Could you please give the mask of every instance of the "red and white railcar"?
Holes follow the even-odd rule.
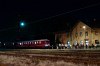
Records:
[[[46,39],[41,39],[39,40],[35,40],[25,41],[21,41],[17,43],[17,46],[21,48],[49,48],[50,46],[50,40]]]

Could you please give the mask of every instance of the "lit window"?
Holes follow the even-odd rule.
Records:
[[[88,42],[90,41],[85,41]]]
[[[70,43],[68,40],[68,45]]]
[[[36,45],[36,42],[35,43]]]
[[[39,44],[41,44],[41,41],[39,41]]]

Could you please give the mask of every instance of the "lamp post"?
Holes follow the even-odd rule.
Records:
[[[19,35],[18,40],[22,39],[22,38],[24,34],[26,29],[24,28],[26,28],[26,24],[24,20],[20,20],[18,26],[18,31]]]

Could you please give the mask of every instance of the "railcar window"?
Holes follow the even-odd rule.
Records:
[[[35,43],[36,45],[36,40]]]
[[[39,41],[39,44],[41,44],[41,41]]]

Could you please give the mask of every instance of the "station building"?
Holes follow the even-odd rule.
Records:
[[[56,44],[61,44],[65,45],[68,44],[73,45],[77,43],[80,45],[80,44],[84,44],[84,47],[86,45],[90,45],[88,46],[99,44],[100,40],[100,28],[96,28],[94,25],[94,27],[90,25],[92,24],[87,24],[81,21],[78,21],[74,26],[70,26],[72,27],[68,30],[71,30],[68,32],[64,32],[56,33],[55,36],[55,40]]]

